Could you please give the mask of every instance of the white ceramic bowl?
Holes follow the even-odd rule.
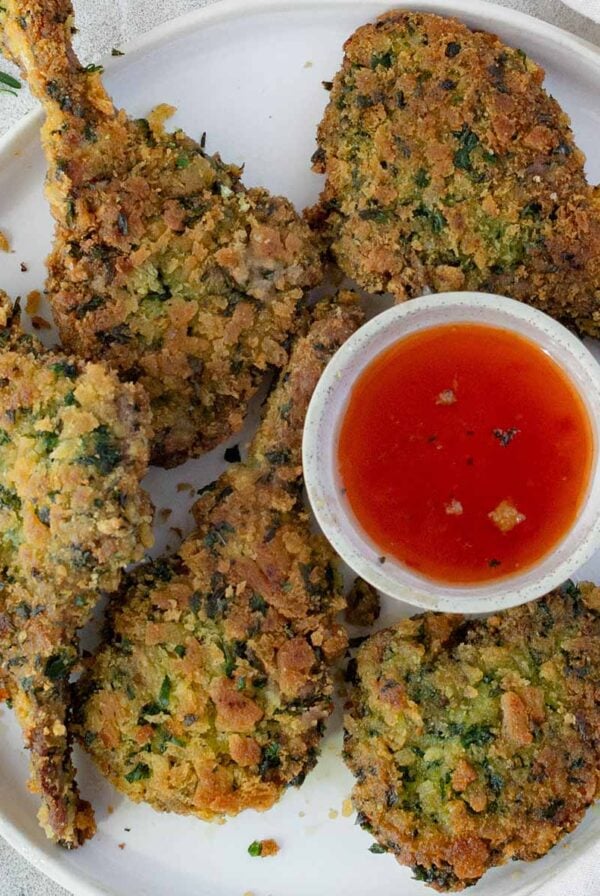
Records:
[[[517,605],[541,596],[567,579],[600,548],[600,366],[576,336],[547,315],[521,303],[502,297],[478,293],[458,292],[423,297],[395,306],[369,321],[344,344],[328,365],[312,398],[304,429],[303,460],[307,491],[315,516],[324,533],[343,560],[360,576],[386,594],[418,606],[439,611],[477,613],[493,611]],[[588,490],[575,523],[555,548],[527,570],[495,581],[456,586],[433,582],[388,555],[384,565],[379,560],[381,550],[362,529],[344,495],[338,467],[337,452],[340,426],[353,385],[363,370],[382,352],[406,335],[438,325],[462,322],[481,323],[513,331],[536,343],[563,368],[580,393],[589,414],[593,429],[594,453]]]

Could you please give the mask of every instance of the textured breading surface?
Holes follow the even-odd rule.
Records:
[[[67,847],[76,846],[94,832],[93,816],[88,804],[79,799],[66,728],[69,699],[68,676],[77,659],[77,630],[85,624],[101,592],[116,590],[123,567],[140,558],[152,541],[150,502],[138,484],[148,465],[149,419],[148,401],[139,386],[124,385],[103,364],[88,364],[43,348],[39,342],[20,331],[18,316],[4,293],[0,293],[0,673],[2,698],[12,698],[32,757],[32,788],[42,796],[41,822],[48,835]]]
[[[585,582],[578,587],[570,584],[538,601],[482,620],[466,622],[458,615],[428,613],[405,621],[368,639],[358,653],[355,681],[346,722],[345,759],[357,778],[352,798],[362,824],[403,864],[410,865],[418,878],[440,891],[456,891],[475,883],[487,869],[511,859],[533,860],[545,854],[563,835],[579,824],[586,809],[600,793],[599,761],[600,755],[600,588]]]
[[[314,168],[327,176],[319,207],[312,210],[312,218],[331,242],[334,255],[343,270],[368,291],[391,292],[398,301],[424,292],[467,289],[495,292],[525,301],[593,336],[600,334],[600,190],[586,184],[583,154],[576,148],[568,117],[542,87],[544,71],[521,51],[506,46],[494,35],[472,31],[458,21],[421,13],[394,11],[359,29],[346,43],[343,65],[333,82],[330,101],[319,129]]]
[[[162,121],[175,110],[163,106],[148,119],[133,120],[114,108],[100,81],[100,73],[82,68],[70,49],[71,7],[69,0],[9,0],[0,7],[0,30],[6,52],[18,62],[47,114],[42,136],[49,167],[46,190],[56,224],[54,251],[50,254],[47,286],[64,346],[85,358],[107,360],[124,378],[142,383],[150,396],[155,430],[152,461],[169,467],[215,446],[241,427],[247,405],[267,369],[283,367],[287,359],[287,339],[295,330],[304,288],[318,284],[321,268],[317,242],[286,199],[242,186],[240,169],[210,155],[181,131],[166,133]]]
[[[194,815],[207,819],[248,809],[266,810],[289,785],[299,785],[315,763],[324,724],[332,709],[330,663],[346,648],[346,635],[334,618],[344,604],[336,557],[322,536],[312,534],[302,500],[301,437],[308,402],[326,362],[363,319],[358,307],[341,299],[341,306],[319,306],[307,336],[296,341],[288,366],[269,398],[266,412],[245,463],[234,466],[203,494],[194,509],[198,528],[174,557],[160,560],[133,573],[112,611],[108,644],[102,648],[80,686],[79,735],[103,773],[133,800],[145,800],[158,809]]]

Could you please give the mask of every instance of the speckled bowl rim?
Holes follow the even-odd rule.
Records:
[[[547,315],[522,303],[501,296],[471,292],[455,292],[421,297],[384,311],[362,327],[340,348],[323,373],[309,406],[303,438],[303,462],[307,493],[319,526],[336,551],[353,571],[387,595],[425,609],[451,612],[480,613],[505,609],[538,598],[567,580],[600,549],[600,366],[585,346],[570,331]],[[594,453],[587,492],[574,525],[554,549],[528,570],[490,583],[454,586],[428,581],[389,556],[381,563],[381,549],[362,530],[343,494],[336,458],[339,428],[352,386],[361,372],[385,349],[410,333],[440,324],[461,322],[483,323],[508,329],[536,342],[567,372],[587,407],[594,435]]]

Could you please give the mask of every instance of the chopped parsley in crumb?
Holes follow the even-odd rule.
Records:
[[[150,502],[140,486],[149,458],[150,415],[147,400],[140,387],[122,383],[103,363],[91,364],[47,349],[20,329],[19,310],[0,292],[0,556],[2,570],[0,596],[0,667],[3,671],[2,686],[16,702],[26,742],[32,745],[31,790],[41,796],[40,820],[47,835],[69,849],[79,846],[94,833],[94,815],[88,803],[80,799],[71,758],[69,679],[79,660],[78,631],[86,624],[101,592],[112,593],[118,588],[124,567],[139,561],[152,542]],[[40,294],[29,294],[28,308],[37,302]]]
[[[201,493],[193,509],[196,528],[176,552],[140,565],[128,575],[105,632],[105,640],[76,685],[78,697],[74,729],[105,776],[120,790],[161,810],[215,820],[251,808],[261,812],[271,807],[288,788],[300,786],[317,761],[321,739],[333,705],[332,663],[347,648],[346,632],[336,618],[345,605],[336,558],[324,538],[312,532],[302,499],[301,441],[305,411],[322,370],[333,353],[357,328],[363,316],[354,297],[342,292],[335,302],[320,302],[307,320],[308,333],[292,344],[289,365],[274,386],[246,461],[231,463],[219,479]],[[263,856],[275,854],[271,841],[258,841]],[[293,413],[282,417],[281,408],[293,407]]]
[[[457,614],[431,612],[405,619],[367,639],[357,652],[353,674],[348,677],[348,699],[345,719],[344,758],[356,778],[352,798],[360,826],[377,841],[369,847],[373,853],[388,852],[410,868],[417,879],[442,892],[457,892],[476,883],[488,869],[514,859],[532,861],[542,856],[581,821],[588,807],[600,796],[600,743],[591,734],[600,726],[600,586],[569,582],[546,597],[482,619],[467,619]]]

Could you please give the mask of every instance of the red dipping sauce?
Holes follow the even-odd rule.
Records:
[[[588,488],[594,451],[592,428],[583,400],[565,372],[540,348],[520,335],[488,325],[460,324],[433,327],[400,340],[369,364],[354,386],[341,427],[338,450],[341,478],[352,510],[365,531],[381,550],[382,558],[389,555],[428,578],[447,584],[489,582],[527,569],[551,551],[574,524]]]

